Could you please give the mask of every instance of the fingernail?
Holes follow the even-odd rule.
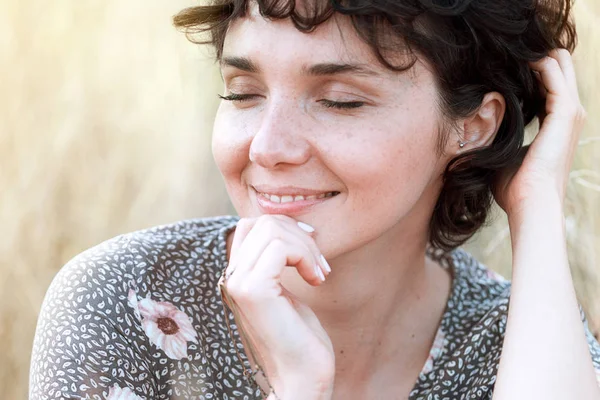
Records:
[[[297,224],[301,229],[309,233],[313,233],[315,230],[313,227],[305,223],[299,221]]]
[[[325,279],[325,277],[321,269],[318,265],[315,265],[315,271],[321,280],[324,281]]]
[[[320,258],[322,264],[325,269],[329,272],[331,272],[331,268],[327,261],[324,257],[325,256],[321,255]]]

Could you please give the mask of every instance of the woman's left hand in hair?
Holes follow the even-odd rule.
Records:
[[[564,200],[571,167],[581,131],[586,117],[586,113],[580,102],[572,56],[566,49],[554,49],[547,57],[529,64],[537,77],[546,100],[544,110],[539,114],[540,129],[532,143],[522,149],[522,162],[516,167],[502,172],[496,182],[494,190],[494,197],[501,208],[510,215],[521,211],[532,202],[543,200],[550,196],[557,196],[562,205]]]

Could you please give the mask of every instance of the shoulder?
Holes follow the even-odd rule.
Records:
[[[225,216],[219,217],[185,220],[123,234],[103,242],[77,255],[62,267],[52,283],[53,286],[76,283],[72,279],[78,276],[96,275],[100,278],[107,278],[107,273],[122,281],[129,278],[138,281],[140,277],[155,274],[161,276],[172,266],[177,265],[181,266],[191,264],[200,269],[215,267],[214,262],[225,250],[219,239],[237,223],[238,217]],[[214,261],[202,264],[201,260]]]
[[[479,261],[471,254],[462,248],[457,248],[447,253],[429,249],[429,254],[452,273],[453,277],[452,291],[448,307],[462,310],[461,315],[469,315],[473,318],[501,306],[506,312],[511,289],[511,282]]]
[[[469,361],[478,358],[498,357],[506,329],[511,287],[511,282],[487,267],[461,247],[447,253],[438,252],[433,255],[441,265],[447,268],[453,275],[452,287],[441,327],[444,332],[450,349],[457,355],[463,351]]]
[[[492,306],[498,303],[503,303],[507,301],[510,295],[511,282],[478,260],[471,254],[462,248],[457,248],[449,254],[452,265],[452,269],[455,275],[456,285],[460,286],[460,298],[465,305],[479,308]]]
[[[417,394],[422,395],[439,395],[452,393],[452,398],[468,398],[491,399],[506,330],[511,288],[511,282],[487,267],[462,248],[458,248],[449,253],[429,249],[429,255],[453,273],[452,292],[436,340],[433,361],[420,377]],[[600,346],[590,331],[583,310],[580,306],[581,315],[594,365],[600,383]]]
[[[120,235],[82,252],[63,266],[51,283],[41,308],[33,346],[30,374],[30,392],[34,398],[76,398],[81,395],[102,396],[114,385],[124,389],[128,388],[148,398],[175,390],[194,390],[184,378],[172,378],[182,361],[197,360],[203,346],[219,339],[224,329],[220,324],[210,322],[221,312],[216,294],[216,283],[226,260],[225,234],[237,224],[237,217],[214,218],[187,220]],[[200,380],[204,364],[186,366],[194,370],[194,378]],[[74,363],[82,366],[75,371],[67,373]],[[165,365],[167,369],[154,370],[156,365]],[[205,342],[199,344],[200,336]]]
[[[452,328],[457,335],[456,339],[468,340],[474,343],[481,341],[486,341],[488,345],[483,348],[489,348],[492,344],[501,346],[506,329],[511,286],[511,282],[495,272],[479,261],[463,248],[457,248],[450,255],[454,276],[453,291],[449,308],[449,316],[452,320]]]
[[[46,294],[43,306],[46,311],[77,307],[90,308],[89,304],[94,304],[94,308],[123,306],[127,305],[130,291],[134,290],[140,296],[159,296],[160,300],[176,303],[183,302],[185,294],[192,303],[205,295],[201,290],[216,283],[226,260],[225,236],[227,231],[235,226],[238,217],[226,217],[185,220],[170,224],[157,226],[117,236],[80,253],[63,266],[54,278]]]
[[[453,292],[449,306],[447,332],[467,355],[473,349],[474,353],[472,357],[467,358],[494,369],[498,361],[506,329],[511,289],[511,282],[495,272],[475,258],[469,252],[459,247],[450,254],[454,275]]]
[[[441,265],[449,270],[453,276],[452,289],[436,340],[438,349],[432,364],[420,377],[419,388],[421,394],[441,395],[444,388],[450,388],[451,398],[490,398],[499,362],[506,326],[511,285],[509,281],[491,270],[462,248],[457,248],[450,252],[429,250],[429,255]]]

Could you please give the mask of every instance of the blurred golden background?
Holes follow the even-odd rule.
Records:
[[[190,44],[171,26],[170,17],[183,7],[193,4],[192,0],[73,1],[2,0],[0,7],[0,399],[26,399],[29,362],[37,315],[46,290],[55,273],[68,260],[85,249],[118,234],[184,218],[233,213],[210,153],[210,131],[221,82],[209,50]],[[589,116],[573,171],[566,211],[571,261],[579,297],[588,314],[595,332],[600,333],[600,84],[600,1],[579,0],[576,9],[581,44],[575,54],[582,97]],[[465,247],[485,263],[506,276],[510,276],[511,249],[505,218],[498,211],[495,222]]]

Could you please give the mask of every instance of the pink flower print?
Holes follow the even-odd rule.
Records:
[[[116,384],[109,389],[108,396],[106,400],[144,400],[132,392],[128,387],[122,388]]]
[[[439,357],[442,351],[447,345],[447,341],[446,336],[444,332],[440,327],[438,330],[428,357],[425,364],[422,369],[421,374],[427,374],[433,370],[433,364],[435,360]]]
[[[189,317],[183,312],[176,308],[173,304],[166,302],[157,302],[152,300],[148,297],[138,301],[137,296],[134,290],[130,290],[128,298],[129,304],[135,310],[137,315],[141,320],[143,329],[149,339],[157,348],[162,349],[169,358],[176,359],[181,359],[187,357],[188,346],[187,341],[198,343],[197,338],[197,332],[194,330]]]
[[[486,272],[487,278],[497,281],[502,282],[506,282],[506,278],[503,277],[503,276],[496,272],[488,268]]]

